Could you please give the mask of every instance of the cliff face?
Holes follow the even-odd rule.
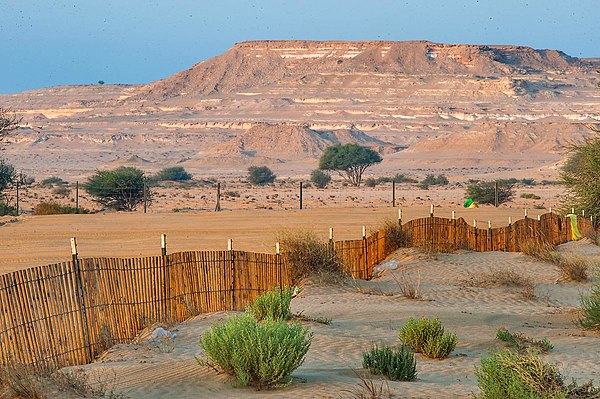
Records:
[[[237,44],[223,54],[195,65],[191,68],[164,79],[145,86],[137,95],[137,99],[162,100],[179,96],[193,96],[220,93],[226,94],[241,90],[266,86],[285,78],[296,77],[300,79],[307,74],[330,73],[357,73],[361,72],[416,75],[458,75],[499,77],[517,74],[566,71],[586,67],[586,63],[555,50],[536,50],[529,47],[437,44],[425,41],[390,42],[322,42],[300,41],[257,41]]]

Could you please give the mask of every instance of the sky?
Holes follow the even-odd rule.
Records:
[[[65,84],[93,84],[101,80],[107,83],[146,83],[163,78],[223,52],[237,42],[252,40],[304,39],[309,40],[426,40],[443,43],[496,44],[511,44],[561,50],[574,57],[600,57],[600,34],[597,29],[598,7],[600,0],[444,0],[399,1],[385,0],[358,1],[354,0],[253,0],[77,0],[0,0],[0,94]]]

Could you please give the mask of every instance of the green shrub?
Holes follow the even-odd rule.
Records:
[[[186,171],[183,167],[177,166],[179,167],[168,167],[161,170],[155,174],[152,178],[153,181],[186,181],[192,179],[192,175]]]
[[[255,317],[256,320],[260,322],[265,319],[278,320],[289,320],[292,316],[290,308],[292,293],[290,288],[286,287],[283,291],[278,287],[272,291],[268,291],[256,298],[252,304],[247,307],[247,312]]]
[[[542,198],[541,197],[535,194],[531,193],[522,193],[520,196],[520,198],[527,199],[533,199],[537,200]]]
[[[275,174],[266,166],[262,166],[258,167],[256,166],[252,166],[248,168],[248,182],[254,185],[263,185],[274,182],[276,178]]]
[[[225,322],[214,325],[200,338],[200,345],[208,360],[199,360],[200,364],[209,365],[235,377],[241,385],[253,385],[259,388],[275,386],[286,381],[290,374],[302,364],[311,344],[312,334],[300,324],[288,325],[285,321],[267,320],[259,323],[249,313],[231,318]]]
[[[387,346],[380,347],[375,346],[369,352],[363,352],[363,368],[368,369],[371,374],[381,374],[392,380],[399,381],[411,381],[415,379],[417,374],[415,356],[411,350],[404,346],[394,349]]]
[[[448,185],[449,181],[445,175],[438,175],[437,177],[431,174],[427,175],[425,179],[424,179],[419,183],[419,187],[423,189],[428,189],[429,186],[434,185]]]
[[[456,334],[450,333],[446,333],[438,317],[431,320],[424,317],[419,320],[410,318],[405,325],[400,330],[399,337],[403,344],[410,348],[415,352],[422,353],[426,356],[431,358],[440,359],[446,358],[454,349],[457,342],[457,338]]]
[[[501,328],[497,330],[496,338],[508,344],[512,348],[520,353],[524,353],[531,349],[533,349],[543,353],[553,349],[553,345],[545,337],[541,340],[537,340],[527,337],[523,334],[518,332],[512,333],[505,328]]]
[[[87,209],[81,208],[77,209],[76,207],[72,207],[67,205],[63,205],[59,203],[52,201],[42,202],[38,203],[34,209],[34,215],[45,215],[68,214],[87,214],[91,212]]]
[[[377,184],[390,183],[393,181],[396,183],[416,183],[419,181],[413,178],[409,177],[408,177],[402,174],[397,174],[393,177],[379,177],[377,180]]]
[[[478,397],[482,399],[549,399],[568,398],[568,393],[563,381],[562,377],[554,365],[545,363],[535,354],[522,354],[514,353],[508,350],[503,350],[486,358],[481,358],[481,368],[476,369],[476,375],[481,393]]]
[[[9,215],[12,216],[16,216],[17,212],[17,211],[16,207],[9,204],[6,200],[7,199],[2,199],[0,196],[0,216],[5,216]]]
[[[373,188],[371,187],[373,187],[377,186],[378,182],[376,179],[372,178],[367,178],[365,181],[365,186]]]
[[[317,169],[312,171],[310,177],[310,181],[318,188],[324,188],[329,184],[331,180],[331,176],[327,173],[319,169]]]
[[[41,181],[40,184],[41,187],[47,187],[55,185],[65,185],[68,183],[67,182],[60,178],[56,176],[52,176]]]
[[[600,329],[600,268],[596,268],[596,279],[591,288],[591,292],[587,295],[582,294],[580,297],[581,311],[579,318],[579,323],[583,328],[590,329]]]

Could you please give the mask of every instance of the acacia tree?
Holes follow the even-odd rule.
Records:
[[[467,188],[467,196],[473,199],[474,202],[481,204],[494,204],[496,199],[496,183],[497,185],[498,204],[510,201],[514,195],[514,185],[508,180],[496,180],[498,181],[482,182],[477,182],[470,184]]]
[[[115,210],[124,211],[133,211],[144,201],[144,197],[149,203],[151,198],[151,194],[145,183],[145,179],[144,172],[134,167],[120,167],[113,170],[98,171],[83,184],[83,188],[91,195],[93,196],[95,201],[104,206]]]
[[[348,144],[344,145],[339,144],[328,147],[320,158],[319,169],[324,170],[335,171],[347,181],[354,186],[359,187],[361,183],[363,174],[367,168],[382,161],[381,156],[375,151],[367,147],[360,146],[356,144]]]
[[[586,140],[583,144],[571,146],[571,154],[561,169],[561,173],[560,177],[567,188],[567,192],[562,201],[565,210],[569,210],[574,207],[577,211],[585,210],[587,215],[596,217],[600,217],[600,136]]]

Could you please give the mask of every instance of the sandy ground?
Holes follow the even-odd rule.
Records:
[[[292,228],[303,228],[310,229],[324,238],[328,237],[329,228],[333,227],[335,239],[360,239],[363,224],[373,231],[386,219],[397,219],[399,211],[388,205],[368,208],[351,207],[341,208],[312,208],[301,210],[225,210],[221,212],[198,211],[182,213],[162,212],[144,214],[139,212],[129,213],[104,213],[85,215],[20,216],[19,218],[5,217],[0,220],[6,224],[0,226],[0,273],[7,273],[18,269],[70,260],[70,237],[77,237],[80,257],[131,257],[160,255],[160,234],[167,234],[167,245],[169,253],[187,250],[212,250],[227,249],[227,239],[233,239],[235,249],[266,252],[274,252],[277,232]],[[497,208],[488,206],[475,209],[468,209],[447,203],[435,207],[435,215],[449,218],[454,209],[457,217],[463,217],[470,223],[476,218],[480,226],[486,226],[489,219],[494,227],[506,224],[510,215],[513,221],[523,217],[524,209],[514,203]],[[402,207],[404,221],[429,215],[430,203]],[[535,217],[546,210],[529,208],[529,217]]]
[[[520,253],[480,253],[466,252],[428,256],[411,249],[402,249],[390,257],[399,261],[400,268],[371,281],[347,282],[346,286],[326,286],[308,283],[292,304],[293,311],[313,316],[329,317],[334,321],[329,325],[305,323],[315,335],[304,364],[293,373],[294,381],[290,386],[270,391],[256,391],[252,388],[234,387],[229,378],[197,364],[195,357],[202,355],[198,343],[199,337],[214,323],[222,321],[227,317],[226,313],[205,314],[170,328],[178,334],[174,350],[163,352],[146,343],[114,346],[98,362],[79,368],[91,375],[116,375],[116,390],[132,398],[337,398],[351,397],[348,392],[357,389],[359,381],[355,372],[361,372],[362,351],[377,343],[398,344],[398,330],[409,317],[439,316],[447,329],[458,333],[458,345],[449,358],[444,360],[431,360],[417,354],[418,379],[413,382],[389,382],[390,390],[399,398],[467,398],[478,391],[474,370],[488,352],[502,346],[494,337],[501,326],[537,339],[547,337],[555,348],[543,357],[545,361],[557,363],[565,376],[583,382],[593,378],[598,385],[600,374],[597,353],[600,338],[597,334],[581,331],[574,323],[580,293],[588,289],[590,284],[567,282],[560,278],[558,269],[553,265],[542,263]],[[518,288],[466,288],[463,282],[471,276],[497,270],[516,270],[535,279],[535,299],[524,299]],[[414,280],[420,278],[423,300],[411,300],[401,297],[397,281],[402,273]],[[586,242],[565,244],[560,249],[585,254],[593,262],[600,262],[600,248]]]

